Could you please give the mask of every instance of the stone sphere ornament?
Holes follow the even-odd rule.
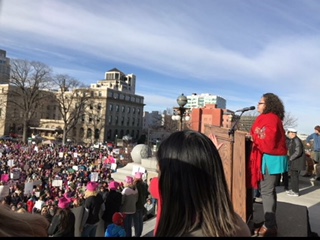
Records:
[[[138,163],[141,164],[141,159],[144,159],[149,157],[151,153],[151,149],[145,144],[138,144],[132,149],[131,153],[131,157],[134,163]]]

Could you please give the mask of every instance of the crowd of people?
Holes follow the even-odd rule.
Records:
[[[37,221],[42,218],[43,222],[42,226],[47,230],[41,232],[32,228],[28,228],[32,233],[22,232],[20,236],[26,236],[38,233],[49,236],[72,237],[77,230],[84,237],[95,237],[99,221],[103,218],[105,231],[112,222],[113,214],[120,212],[124,213],[125,218],[126,236],[132,236],[129,220],[133,222],[135,229],[135,236],[141,236],[143,224],[147,211],[145,207],[149,194],[146,179],[142,179],[143,173],[138,173],[134,176],[128,176],[124,182],[116,182],[112,177],[112,171],[110,165],[115,162],[111,149],[98,149],[86,148],[80,145],[63,147],[51,145],[24,144],[16,142],[5,141],[0,143],[0,189],[1,211],[9,213],[13,219],[20,218],[22,223],[26,217],[23,213],[33,218]],[[15,224],[11,221],[13,225],[5,230],[1,227],[0,236],[19,236],[20,231],[15,231]],[[136,193],[135,199],[130,200],[129,188]],[[84,210],[76,216],[72,211],[79,207]],[[76,217],[80,218],[79,223],[79,229],[75,229]],[[7,221],[6,224],[1,226],[10,225]],[[5,221],[6,217],[0,220]]]

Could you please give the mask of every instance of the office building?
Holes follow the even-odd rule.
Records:
[[[187,97],[188,101],[186,105],[184,106],[187,108],[193,109],[196,108],[201,108],[206,107],[204,106],[208,104],[212,104],[216,105],[217,108],[224,109],[226,108],[226,100],[223,98],[219,96],[206,93],[204,94],[199,94],[193,93],[192,95],[188,96]]]

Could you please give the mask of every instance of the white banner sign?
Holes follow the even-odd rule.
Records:
[[[9,167],[13,167],[14,165],[14,160],[12,159],[7,161],[9,162],[7,163]]]
[[[52,180],[52,186],[57,187],[62,187],[63,185],[63,181],[61,180],[54,179],[56,180]]]
[[[0,200],[1,200],[5,197],[9,195],[9,186],[7,185],[4,185],[0,186]]]
[[[31,182],[25,182],[24,191],[24,195],[27,195],[32,193],[33,189],[33,181]]]
[[[98,172],[92,172],[90,176],[91,182],[97,182],[98,180]]]

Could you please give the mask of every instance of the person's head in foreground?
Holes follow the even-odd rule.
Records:
[[[171,135],[160,144],[157,154],[158,165],[159,169],[159,189],[162,206],[161,216],[159,216],[159,221],[156,236],[235,236],[250,236],[249,228],[235,212],[232,205],[221,159],[218,151],[211,139],[202,133],[190,130],[173,132]]]
[[[22,214],[18,212],[13,211],[9,208],[4,206],[0,206],[0,237],[48,237],[48,233],[47,230],[49,226],[48,220],[43,216],[39,214],[32,214],[28,213]]]

